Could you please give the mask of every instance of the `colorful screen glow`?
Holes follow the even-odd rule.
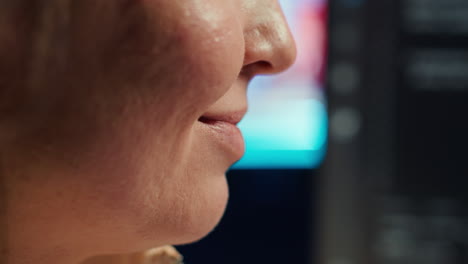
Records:
[[[248,88],[249,111],[239,126],[243,133],[246,144],[246,155],[232,167],[238,169],[315,168],[321,163],[325,154],[327,135],[327,117],[325,101],[323,90],[326,47],[326,20],[327,8],[325,0],[279,0],[282,6],[296,41],[298,55],[295,65],[286,72],[273,77],[257,77]]]

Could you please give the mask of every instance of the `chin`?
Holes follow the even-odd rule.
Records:
[[[197,201],[190,201],[185,205],[188,209],[185,217],[182,217],[183,221],[179,222],[176,238],[171,244],[178,245],[192,243],[200,240],[212,232],[221,220],[226,208],[228,199],[228,189],[226,180],[224,175],[218,179],[217,178],[216,184],[210,184],[206,189],[202,190],[205,194],[198,197]]]
[[[154,204],[155,208],[141,207],[140,210],[147,211],[139,215],[144,216],[138,220],[140,228],[137,232],[137,236],[143,244],[139,244],[144,248],[149,248],[161,245],[179,245],[191,243],[198,241],[208,235],[219,223],[225,211],[228,199],[228,188],[225,176],[223,175],[211,175],[207,177],[197,177],[196,181],[190,181],[170,190],[177,190],[167,194],[163,199],[158,199]],[[146,223],[142,227],[141,223]]]

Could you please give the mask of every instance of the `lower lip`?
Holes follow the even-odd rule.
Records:
[[[243,156],[245,149],[244,144],[244,140],[241,132],[237,126],[231,123],[222,121],[211,121],[207,122],[200,122],[207,126],[213,134],[213,138],[218,142],[225,151],[233,157],[233,162],[237,161]]]

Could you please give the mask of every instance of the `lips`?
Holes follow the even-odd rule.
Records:
[[[240,111],[221,113],[205,113],[197,120],[209,129],[205,130],[210,134],[209,140],[215,143],[229,159],[232,163],[238,160],[244,155],[244,142],[240,129],[236,126],[241,120],[247,111],[244,110]]]
[[[241,110],[239,111],[232,112],[226,113],[209,113],[209,112],[202,115],[198,120],[199,121],[208,124],[213,124],[217,122],[224,122],[236,125],[241,121],[244,116],[246,112],[246,110]]]

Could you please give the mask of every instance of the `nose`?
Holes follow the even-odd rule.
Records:
[[[284,71],[292,65],[296,57],[296,48],[294,40],[288,26],[280,5],[277,0],[244,0],[244,10],[246,14],[246,22],[244,26],[245,52],[244,57],[243,72],[250,75],[263,74],[274,74]]]

